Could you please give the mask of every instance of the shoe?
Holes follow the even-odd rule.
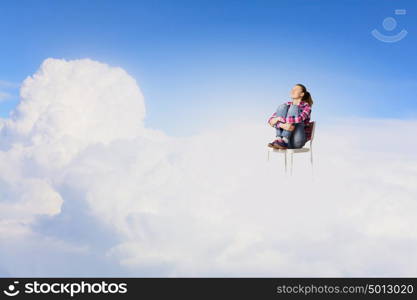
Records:
[[[268,143],[267,146],[273,148],[274,148],[273,143],[272,141],[272,143]]]
[[[286,149],[288,148],[288,144],[281,139],[277,139],[272,143],[272,147],[276,149]]]
[[[273,142],[269,143],[268,142],[268,147],[275,148],[274,145],[275,143],[279,138],[275,139]]]

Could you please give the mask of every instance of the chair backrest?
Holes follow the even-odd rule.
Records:
[[[312,123],[311,135],[310,142],[310,146],[314,138],[314,136],[316,125],[316,121],[312,121],[311,123]]]

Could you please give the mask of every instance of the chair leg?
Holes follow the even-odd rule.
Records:
[[[312,166],[313,164],[313,160],[312,147],[310,147],[310,160]]]
[[[285,175],[287,172],[287,152],[284,153],[285,159],[284,157],[285,161]]]
[[[312,179],[314,182],[314,175],[313,160],[313,156],[312,149],[310,149],[310,157],[311,165]]]
[[[293,154],[291,151],[291,164],[290,171],[290,175],[292,175],[293,171]]]

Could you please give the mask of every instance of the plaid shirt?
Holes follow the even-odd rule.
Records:
[[[278,118],[278,122],[272,127],[277,128],[279,127],[277,127],[279,123],[279,122],[284,123],[292,123],[290,124],[300,123],[304,122],[307,141],[311,139],[312,130],[312,126],[313,122],[310,121],[311,110],[311,106],[306,102],[302,101],[298,104],[301,109],[301,113],[296,117],[292,116],[282,117],[277,117],[275,112],[269,117],[267,122],[269,123],[272,118]],[[287,101],[286,104],[291,106],[292,102],[293,101]]]

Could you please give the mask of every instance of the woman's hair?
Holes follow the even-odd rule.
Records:
[[[297,83],[296,85],[301,87],[303,92],[304,92],[304,95],[301,101],[305,101],[306,102],[311,106],[313,105],[313,100],[310,94],[307,90],[305,86],[303,84]]]

